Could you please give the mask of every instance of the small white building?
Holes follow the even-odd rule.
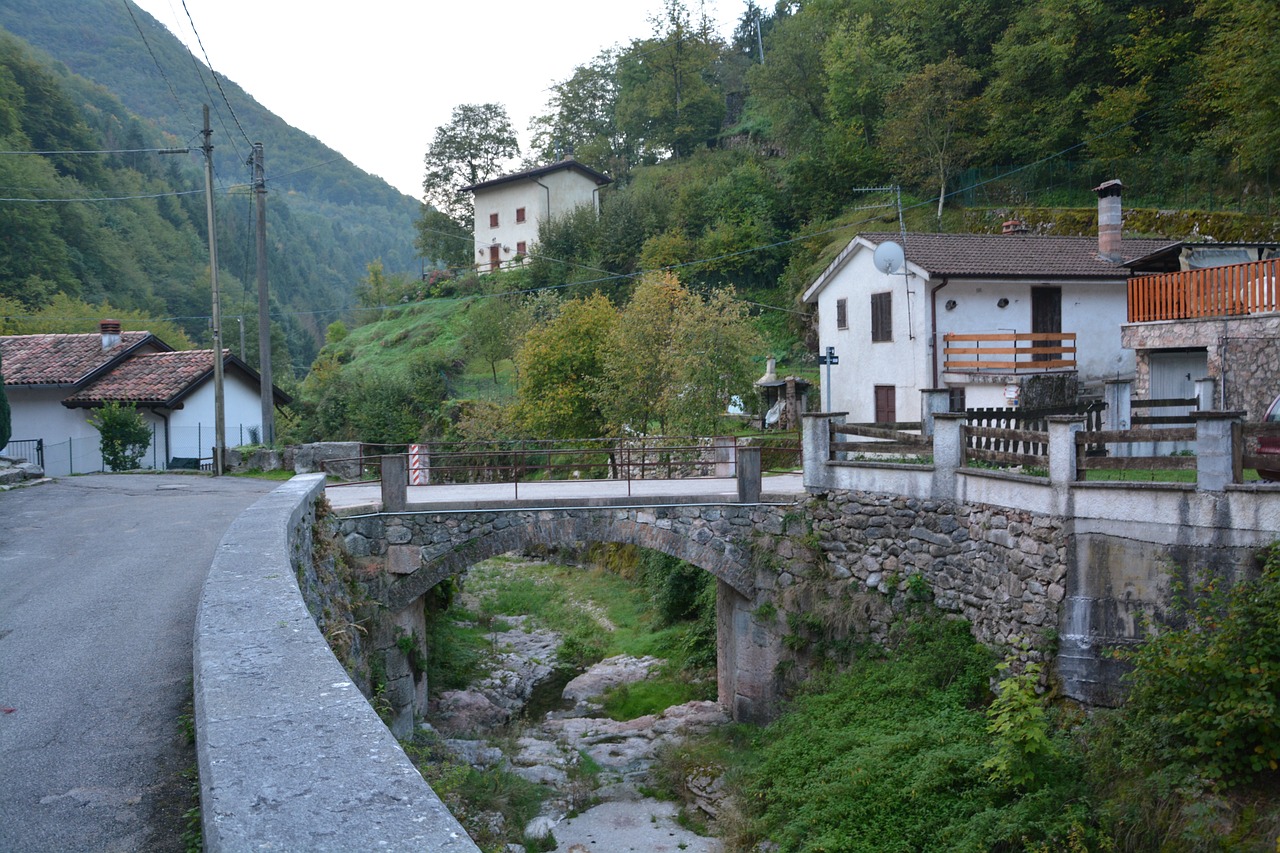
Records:
[[[556,163],[502,176],[466,187],[474,196],[474,237],[476,249],[475,262],[478,269],[485,272],[496,270],[505,265],[522,262],[532,250],[541,222],[566,214],[579,206],[590,205],[599,212],[599,188],[613,182],[611,178],[575,160],[570,156]]]
[[[210,458],[215,441],[213,350],[177,351],[148,331],[121,332],[118,321],[102,321],[99,334],[57,334],[0,336],[0,365],[11,410],[12,433],[9,453],[21,455],[33,462],[33,445],[39,441],[47,474],[56,476],[102,470],[98,431],[87,421],[94,410],[111,401],[135,405],[152,428],[153,440],[142,462],[143,467],[167,468],[174,458]],[[260,378],[256,371],[226,350],[224,354],[224,440],[227,447],[245,444],[261,434]],[[274,388],[276,406],[290,402],[288,396]]]
[[[952,409],[1017,406],[1029,379],[1055,375],[1100,393],[1102,381],[1135,375],[1134,352],[1121,344],[1121,327],[1127,316],[1127,259],[1146,257],[1173,243],[1167,240],[1120,240],[1118,181],[1100,187],[1100,222],[1115,222],[1099,238],[1028,235],[1014,227],[1004,234],[867,233],[856,236],[804,293],[803,301],[817,305],[820,353],[832,348],[839,361],[831,369],[830,408],[848,413],[850,422],[904,422],[921,420],[921,390],[950,389]],[[882,272],[873,261],[876,248],[889,241],[904,243],[905,265],[891,273]]]

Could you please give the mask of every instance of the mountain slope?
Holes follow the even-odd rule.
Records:
[[[268,192],[269,274],[273,293],[294,327],[308,331],[313,347],[326,323],[351,302],[350,295],[369,261],[381,257],[388,272],[418,272],[413,227],[420,203],[359,169],[323,143],[270,113],[233,82],[222,78],[222,88],[248,138],[265,144]],[[131,112],[147,121],[169,145],[198,145],[201,104],[211,105],[216,179],[219,185],[219,253],[221,266],[251,285],[253,278],[252,240],[248,239],[251,201],[231,188],[247,185],[249,144],[232,118],[207,68],[194,61],[183,45],[148,14],[119,0],[0,0],[0,24],[70,70],[109,91]],[[187,157],[182,174],[192,190],[204,186],[198,156]],[[85,110],[110,109],[89,86],[75,89]],[[295,352],[295,362],[308,354]]]

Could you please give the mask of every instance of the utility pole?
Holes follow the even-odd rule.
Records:
[[[221,318],[213,191],[212,136],[209,107],[206,103],[203,107],[203,139],[202,150],[205,156],[206,182],[206,209],[207,213],[212,295],[212,325],[215,408],[215,433],[214,474],[219,477],[224,473],[225,441],[225,423],[223,378],[224,362],[221,331]]]
[[[259,358],[261,410],[261,442],[269,447],[274,445],[274,406],[271,358],[271,339],[268,306],[268,287],[266,245],[266,191],[264,173],[264,155],[262,142],[253,143],[253,176],[256,199],[256,226]]]

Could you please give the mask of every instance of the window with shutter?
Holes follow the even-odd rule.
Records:
[[[518,207],[515,212],[515,221],[518,223],[522,223],[526,221],[526,208],[522,207]]]
[[[883,342],[892,341],[892,292],[876,293],[871,295],[871,338],[873,342]]]
[[[527,245],[526,241],[518,241],[516,245],[516,254],[522,256],[527,255]]]
[[[837,329],[843,330],[848,328],[847,303],[847,299],[838,299],[836,302],[836,323]]]
[[[499,226],[499,214],[495,212],[489,214],[489,225],[491,228],[495,228]]]

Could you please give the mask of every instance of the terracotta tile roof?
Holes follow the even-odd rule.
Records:
[[[97,333],[0,336],[0,363],[6,385],[51,386],[78,384],[98,370],[136,350],[146,348],[169,350],[168,346],[147,331],[129,331],[121,333],[121,343],[104,352],[102,348],[102,336]]]
[[[1086,278],[1127,279],[1130,273],[1123,263],[1117,264],[1101,260],[1097,257],[1097,239],[1093,237],[1049,236],[1017,234],[938,234],[909,232],[906,236],[904,248],[908,262],[919,266],[936,275],[1044,278]],[[1125,261],[1139,259],[1178,242],[1159,239],[1125,239],[1121,245]],[[887,241],[904,242],[900,232],[862,233],[858,235],[875,245]]]
[[[181,398],[203,377],[213,372],[213,350],[192,350],[176,352],[142,353],[134,356],[64,400],[64,405],[89,405],[114,401],[138,404],[167,406]]]

